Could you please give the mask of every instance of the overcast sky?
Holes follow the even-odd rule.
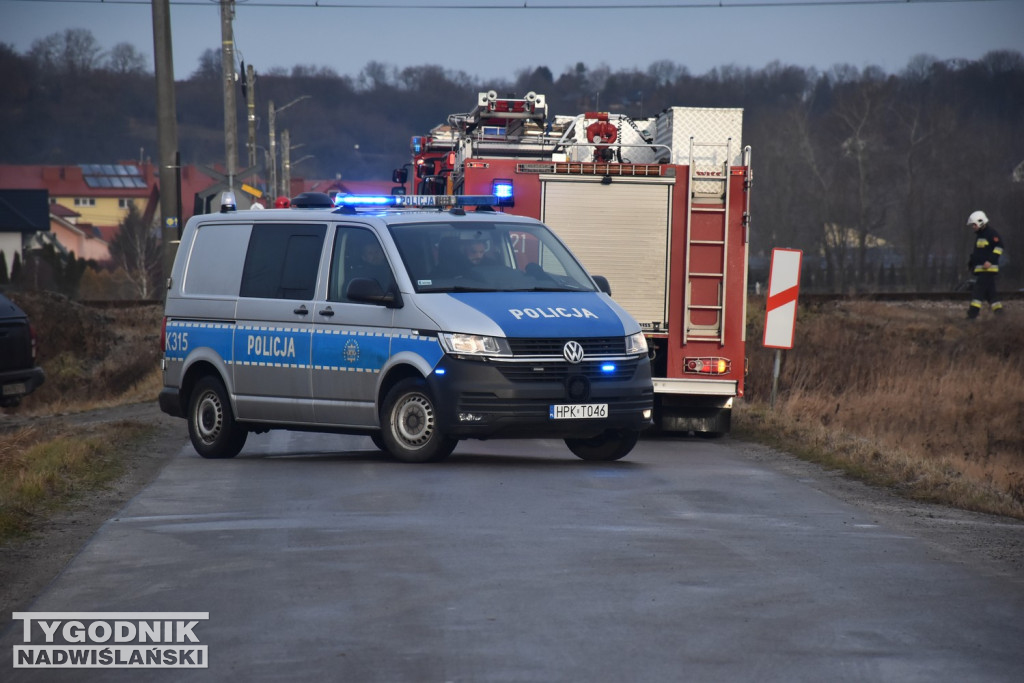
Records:
[[[862,67],[875,65],[893,74],[903,69],[914,55],[975,59],[992,50],[1007,49],[1024,52],[1024,0],[929,1],[925,0],[719,0],[467,0],[351,2],[344,0],[317,0],[237,0],[234,27],[237,55],[259,71],[303,65],[332,68],[340,74],[356,76],[370,60],[401,67],[434,64],[486,80],[511,80],[519,70],[546,65],[556,76],[579,61],[591,67],[645,70],[653,61],[671,60],[698,76],[717,66],[730,65],[759,69],[776,60],[783,64],[826,69],[838,63]],[[105,50],[122,41],[134,44],[153,66],[152,10],[149,0],[0,0],[0,40],[24,54],[36,39],[70,28],[88,28]],[[221,46],[219,0],[170,0],[175,77],[184,80],[196,69],[202,51]]]

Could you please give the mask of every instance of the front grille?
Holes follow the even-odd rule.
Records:
[[[512,353],[516,356],[562,356],[564,345],[570,339],[564,338],[508,338]],[[586,356],[619,356],[625,354],[625,337],[580,338],[576,339],[583,347]]]
[[[497,366],[504,377],[512,382],[564,382],[569,376],[582,375],[593,383],[609,381],[631,380],[636,370],[638,359],[611,361],[615,368],[613,372],[602,369],[606,362],[600,361],[585,361],[577,365],[571,365],[564,361],[548,361],[503,363]]]

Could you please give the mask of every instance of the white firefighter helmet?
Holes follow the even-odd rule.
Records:
[[[984,227],[988,222],[987,215],[982,211],[974,211],[969,217],[967,223],[968,226],[975,226]]]

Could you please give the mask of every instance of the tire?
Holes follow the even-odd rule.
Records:
[[[622,458],[632,450],[638,441],[639,431],[617,430],[608,430],[597,436],[589,438],[566,438],[565,442],[569,449],[579,458],[590,461],[614,461]]]
[[[189,434],[194,448],[201,457],[211,459],[225,459],[235,457],[241,450],[245,443],[248,432],[236,422],[223,384],[217,377],[207,376],[198,380],[190,397],[187,418]]]
[[[425,382],[417,377],[400,380],[387,394],[383,404],[381,418],[381,438],[387,451],[401,462],[418,463],[440,461],[447,457],[457,444],[457,440],[444,435],[438,427],[436,404]]]

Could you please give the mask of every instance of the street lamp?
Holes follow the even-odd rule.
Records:
[[[278,196],[280,193],[277,181],[276,131],[276,115],[297,103],[305,99],[311,98],[311,95],[302,95],[276,110],[272,99],[269,103],[268,119],[269,121],[269,132],[270,180],[269,184],[272,195]]]

